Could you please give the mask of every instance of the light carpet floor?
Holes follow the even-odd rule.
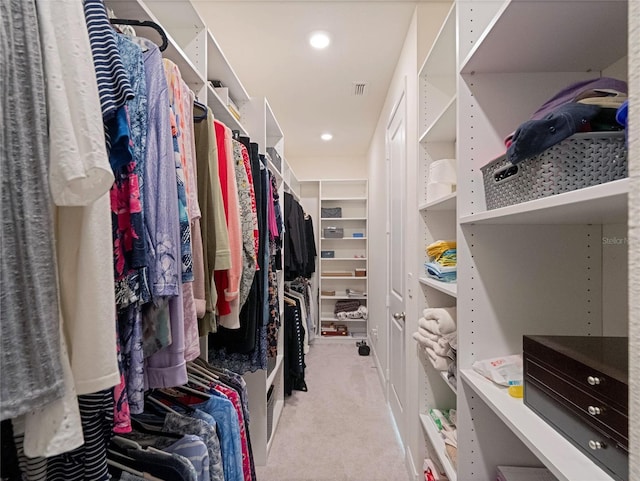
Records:
[[[257,481],[407,481],[409,477],[403,461],[404,455],[398,439],[376,370],[373,356],[359,356],[355,343],[341,342],[332,343],[320,342],[312,345],[307,355],[305,377],[309,392],[294,391],[293,395],[285,398],[285,404],[266,466],[256,467]]]

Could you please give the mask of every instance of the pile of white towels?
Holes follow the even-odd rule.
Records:
[[[427,308],[423,310],[423,317],[419,318],[417,331],[413,333],[413,337],[425,350],[429,359],[436,370],[447,371],[450,365],[455,359],[454,353],[457,347],[456,307],[446,307],[444,308]]]

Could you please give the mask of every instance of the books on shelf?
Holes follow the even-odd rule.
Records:
[[[328,323],[330,324],[322,324],[321,329],[321,336],[348,336],[348,329],[346,325],[342,324]]]

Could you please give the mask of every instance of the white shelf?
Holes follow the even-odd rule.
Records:
[[[329,238],[321,237],[321,240],[324,241],[334,241],[353,240],[365,240],[367,239],[366,235],[365,237],[351,237],[333,238]]]
[[[461,74],[493,72],[599,72],[627,54],[627,1],[596,0],[579,2],[555,1],[507,0],[462,64]],[[607,32],[607,35],[585,35],[585,32]],[[519,36],[526,32],[526,41],[519,41]]]
[[[327,299],[342,300],[346,299],[361,300],[367,300],[367,296],[356,297],[343,295],[345,296],[320,296],[321,299]]]
[[[629,188],[629,179],[621,179],[611,182],[551,196],[484,212],[460,217],[459,224],[614,224],[627,222],[627,196]]]
[[[419,143],[436,142],[455,142],[456,138],[456,96],[454,96],[447,104],[442,111],[420,137]]]
[[[453,297],[457,297],[457,283],[453,282],[444,282],[434,279],[427,277],[419,277],[419,282],[424,285],[428,286]]]
[[[268,166],[269,170],[273,173],[279,183],[282,182],[283,178],[282,174],[277,168],[269,156],[267,155],[268,162]]]
[[[456,2],[452,2],[451,7],[442,25],[424,62],[419,71],[419,76],[444,75],[455,75],[456,69],[456,57],[455,53],[456,37]]]
[[[229,90],[229,95],[238,106],[240,108],[244,102],[248,101],[250,97],[248,93],[240,81],[212,33],[208,30],[207,35],[207,80],[220,80]]]
[[[284,357],[281,353],[276,356],[276,363],[274,368],[268,376],[267,379],[266,386],[267,392],[274,383],[274,381],[278,373],[278,372],[282,367],[282,365]]]
[[[272,425],[272,429],[271,434],[267,442],[267,453],[269,453],[272,446],[273,440],[274,440],[278,425],[284,406],[284,400],[280,399],[275,401],[273,415]]]
[[[212,110],[216,119],[223,123],[232,130],[239,130],[243,136],[247,136],[249,135],[247,131],[231,112],[215,90],[209,83],[207,86],[207,104]]]
[[[162,52],[162,56],[174,62],[178,67],[182,77],[185,82],[194,92],[198,92],[205,84],[206,80],[192,61],[185,53],[178,43],[170,34],[166,29],[164,29],[168,40],[168,45],[165,51]],[[161,22],[147,5],[140,0],[108,0],[105,3],[107,7],[112,8],[117,18],[125,19],[148,20],[161,25]],[[136,31],[140,36],[146,38],[149,33],[149,29],[139,27]],[[156,7],[161,4],[157,3]]]
[[[521,399],[516,399],[509,396],[506,389],[498,386],[470,369],[462,369],[460,373],[461,378],[514,433],[560,481],[574,481],[578,480],[601,481],[612,481],[612,478],[576,448],[558,432],[526,406]]]
[[[321,279],[330,279],[334,280],[339,279],[360,280],[365,280],[368,278],[365,276],[321,276]]]
[[[446,474],[450,481],[457,481],[457,476],[456,471],[448,457],[446,455],[445,446],[445,442],[431,418],[428,414],[420,414],[420,419],[423,429],[435,451],[435,452]]]
[[[456,191],[439,199],[419,205],[419,211],[445,211],[456,210],[457,195]]]
[[[365,217],[344,217],[336,218],[324,217],[319,220],[324,221],[365,221],[368,219]]]
[[[324,197],[320,200],[323,201],[366,201],[368,197]]]
[[[321,256],[320,261],[367,261],[366,257],[361,257],[359,258],[355,257],[351,257],[331,258],[322,258]]]
[[[333,318],[329,317],[323,317],[319,319],[322,322],[344,323],[355,322],[365,322],[368,320],[363,318],[352,319],[346,318],[348,319],[338,319],[334,317]]]
[[[447,371],[441,371],[440,374],[449,387],[454,393],[455,394],[457,394],[457,386],[451,383],[448,378],[448,374]]]

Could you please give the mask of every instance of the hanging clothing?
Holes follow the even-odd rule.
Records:
[[[219,270],[216,266],[215,283],[217,291],[217,310],[220,317],[220,325],[232,329],[237,329],[239,325],[237,302],[235,311],[232,313],[231,301],[237,300],[242,264],[242,233],[239,218],[238,195],[233,157],[232,135],[231,130],[219,121],[214,120],[215,132],[218,151],[218,158],[219,176],[229,240],[231,263],[229,270]]]
[[[113,393],[108,389],[97,393],[78,397],[85,442],[84,445],[75,450],[50,458],[47,464],[47,481],[83,481],[87,480],[106,481],[110,479],[108,473],[106,460],[107,446],[112,435],[113,419]]]
[[[47,113],[44,96],[45,86],[35,5],[33,1],[12,0],[1,4],[0,9],[3,34],[0,38],[0,61],[4,83],[1,108],[3,113],[3,146],[0,161],[2,184],[2,202],[6,209],[2,224],[3,233],[1,283],[2,321],[0,325],[1,352],[0,416],[2,420],[17,416],[61,397],[64,389],[60,352],[58,298],[53,238],[53,222],[49,184]]]
[[[304,342],[303,338],[304,334],[300,315],[300,311],[295,302],[285,302],[284,363],[284,391],[286,395],[291,395],[294,390],[307,391],[305,379]]]
[[[214,311],[217,301],[217,291],[212,282],[215,270],[224,271],[230,269],[231,261],[228,234],[218,168],[218,149],[212,111],[208,109],[207,118],[200,122],[196,122],[194,126],[195,131],[197,168],[198,200],[201,211],[200,223],[202,235],[204,271],[204,306],[198,307],[199,327],[200,335],[206,335],[210,332],[215,332],[217,328]]]
[[[111,26],[103,0],[83,0],[84,10],[94,63],[97,82],[103,116],[106,124],[114,117],[117,110],[124,105],[126,101],[134,97],[130,82],[117,48],[115,32]]]

